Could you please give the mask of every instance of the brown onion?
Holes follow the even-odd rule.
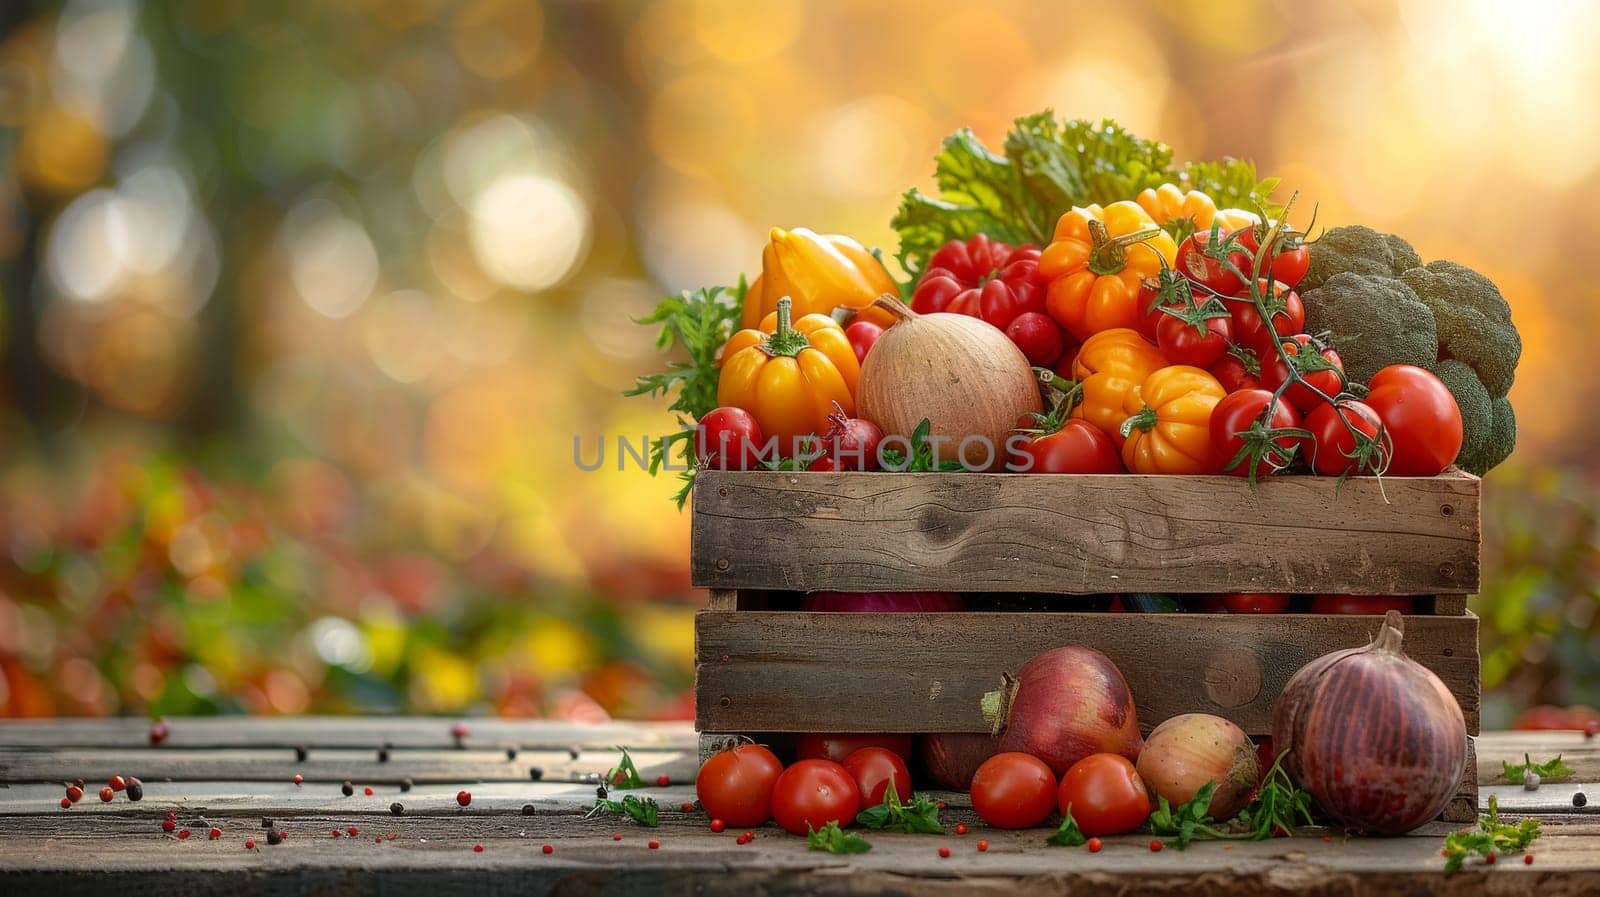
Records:
[[[924,418],[930,422],[929,445],[935,449],[935,460],[960,460],[972,469],[1000,469],[1009,458],[1006,440],[1024,415],[1042,411],[1039,389],[1027,359],[1002,331],[977,318],[953,313],[918,314],[898,300],[886,295],[878,298],[873,305],[897,315],[898,321],[881,335],[863,361],[856,394],[858,416],[877,423],[887,436],[881,446],[905,451],[904,438],[909,437]]]
[[[919,742],[919,755],[928,773],[941,788],[953,791],[965,792],[969,789],[972,778],[979,766],[997,752],[994,736],[984,733],[941,733],[922,736]]]
[[[1284,753],[1283,768],[1299,786],[1310,792],[1329,815],[1354,832],[1401,835],[1435,818],[1459,788],[1466,760],[1467,732],[1457,700],[1435,674],[1402,652],[1403,620],[1398,611],[1388,611],[1376,639],[1366,647],[1329,653],[1306,665],[1291,678],[1275,706],[1272,737],[1277,750]]]
[[[1001,688],[984,696],[981,710],[998,737],[997,752],[1020,751],[1040,758],[1060,777],[1076,762],[1093,753],[1115,753],[1136,761],[1142,746],[1132,694],[1119,670],[1107,656],[1096,650],[1076,645],[1048,650],[1027,661],[1015,675],[1004,675]]]
[[[1171,718],[1158,725],[1147,737],[1137,763],[1138,772],[1153,793],[1165,798],[1174,806],[1190,801],[1201,787],[1210,782],[1216,784],[1209,806],[1209,816],[1218,821],[1230,820],[1245,806],[1260,777],[1255,746],[1240,727],[1228,720],[1210,714],[1190,713]]]

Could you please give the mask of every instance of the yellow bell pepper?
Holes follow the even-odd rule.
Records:
[[[1123,410],[1127,417],[1119,428],[1126,441],[1122,445],[1123,462],[1131,472],[1150,474],[1214,474],[1220,472],[1222,462],[1212,443],[1209,427],[1212,411],[1226,393],[1216,378],[1203,369],[1185,365],[1174,365],[1159,369],[1147,377],[1142,384],[1125,394]]]
[[[828,418],[837,402],[847,416],[854,416],[859,366],[852,347],[840,326],[827,314],[809,314],[791,322],[792,300],[786,296],[778,300],[775,312],[769,318],[770,330],[752,328],[739,331],[725,344],[717,397],[718,405],[742,408],[755,416],[765,436],[777,438],[779,455],[789,458],[799,453],[805,436],[823,433],[829,428]]]
[[[763,317],[776,311],[778,300],[786,296],[793,301],[793,314],[797,319],[813,313],[830,314],[836,306],[862,311],[881,293],[898,294],[899,288],[880,261],[858,241],[840,234],[820,234],[803,227],[791,229],[773,228],[762,256],[762,272],[748,288],[742,308],[742,328],[755,328]],[[887,327],[894,320],[883,311],[863,311],[859,317]]]
[[[1146,188],[1136,198],[1137,203],[1157,225],[1161,226],[1178,238],[1199,230],[1208,231],[1215,221],[1223,232],[1231,232],[1245,226],[1253,226],[1261,222],[1259,216],[1249,210],[1233,208],[1219,210],[1215,202],[1208,194],[1192,189],[1186,192],[1174,184],[1166,183],[1154,188]],[[1167,226],[1175,221],[1182,222],[1175,228]]]
[[[1073,375],[1080,385],[1082,396],[1070,415],[1085,419],[1100,428],[1120,446],[1124,440],[1120,428],[1127,415],[1124,408],[1126,394],[1139,386],[1149,375],[1168,364],[1159,350],[1132,329],[1117,328],[1094,334],[1080,347],[1073,363]]]
[[[1049,282],[1045,310],[1080,342],[1107,329],[1137,327],[1142,312],[1138,300],[1142,280],[1155,278],[1163,266],[1173,265],[1177,245],[1136,202],[1121,200],[1102,208],[1076,207],[1059,218],[1052,242],[1041,254],[1038,271]]]

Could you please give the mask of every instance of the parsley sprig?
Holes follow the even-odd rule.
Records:
[[[659,807],[653,798],[627,794],[619,801],[603,797],[598,798],[594,807],[586,816],[593,816],[602,812],[616,813],[627,816],[639,824],[649,827],[656,827],[659,822]]]
[[[808,849],[822,851],[835,854],[856,854],[868,852],[872,846],[863,837],[842,830],[837,821],[830,821],[820,829],[809,829],[807,835]]]
[[[1478,828],[1449,834],[1445,839],[1444,854],[1446,861],[1444,869],[1448,873],[1459,870],[1468,858],[1476,854],[1485,858],[1495,854],[1524,851],[1540,834],[1540,822],[1534,818],[1525,818],[1514,825],[1499,822],[1497,796],[1489,797],[1489,812],[1480,817]]]
[[[627,790],[645,787],[645,783],[626,747],[618,746],[621,753],[621,757],[617,766],[608,770],[604,780],[612,787],[622,790]]]
[[[932,421],[924,417],[909,436],[910,456],[909,460],[904,452],[891,448],[879,450],[884,469],[899,472],[950,472],[964,470],[959,461],[951,460],[935,463],[933,447],[929,442]]]
[[[1063,819],[1056,832],[1047,839],[1047,844],[1057,846],[1076,847],[1086,843],[1086,837],[1079,827],[1072,815],[1070,804],[1063,815]]]
[[[939,809],[937,803],[923,796],[915,796],[909,805],[901,804],[894,782],[890,780],[882,803],[860,812],[855,821],[863,827],[889,831],[898,831],[910,834],[942,834],[944,830],[939,819]]]
[[[1208,811],[1216,786],[1215,782],[1208,782],[1199,789],[1191,800],[1173,808],[1165,797],[1158,797],[1158,806],[1148,819],[1152,834],[1173,838],[1165,844],[1183,851],[1196,839],[1228,839],[1236,836],[1215,828]]]
[[[1524,754],[1524,764],[1519,765],[1503,761],[1503,774],[1506,780],[1515,784],[1521,784],[1527,772],[1533,772],[1542,782],[1556,782],[1571,778],[1574,774],[1574,770],[1564,763],[1561,754],[1543,763],[1534,763],[1527,754]]]
[[[1255,798],[1239,815],[1248,826],[1248,840],[1265,840],[1272,837],[1280,830],[1291,837],[1296,826],[1315,824],[1312,812],[1314,800],[1308,792],[1296,787],[1282,767],[1283,760],[1288,750],[1280,754],[1263,779]]]

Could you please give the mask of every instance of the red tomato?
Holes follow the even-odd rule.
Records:
[[[1063,814],[1070,812],[1084,834],[1090,836],[1106,836],[1129,832],[1145,824],[1152,810],[1149,794],[1133,763],[1118,754],[1100,753],[1083,758],[1068,769],[1061,782],[1058,794],[1058,807]]]
[[[1392,609],[1410,615],[1414,610],[1414,599],[1406,596],[1377,596],[1325,594],[1314,596],[1309,612],[1319,614],[1350,615],[1381,615]]]
[[[1175,365],[1189,365],[1207,369],[1225,355],[1233,337],[1231,318],[1226,315],[1202,319],[1198,325],[1182,317],[1166,312],[1158,312],[1161,318],[1157,325],[1157,345],[1168,362]]]
[[[1247,291],[1242,288],[1223,301],[1233,317],[1234,342],[1252,350],[1262,361],[1275,352],[1271,340],[1285,338],[1303,331],[1305,326],[1305,312],[1303,303],[1296,292],[1283,283],[1273,282],[1267,304],[1272,325],[1270,334],[1258,309]],[[1267,289],[1267,281],[1261,280],[1261,289]]]
[[[1242,283],[1241,277],[1223,265],[1221,261],[1206,254],[1211,238],[1210,230],[1199,230],[1190,235],[1179,245],[1175,258],[1175,267],[1180,273],[1216,294],[1223,296],[1229,296],[1239,289]],[[1240,271],[1246,273],[1250,271],[1251,259],[1242,251],[1233,251],[1228,254],[1228,261]],[[1228,238],[1228,232],[1218,230],[1219,241]]]
[[[1308,271],[1310,250],[1302,234],[1285,224],[1280,230],[1275,242],[1275,251],[1271,261],[1270,276],[1290,287],[1296,287]],[[1239,243],[1253,256],[1259,249],[1259,240],[1264,238],[1269,226],[1264,223],[1242,233]]]
[[[751,413],[743,409],[725,406],[714,409],[702,417],[698,423],[696,438],[696,454],[701,466],[721,469],[748,470],[759,466],[765,438],[759,424]]]
[[[911,796],[910,773],[904,760],[887,748],[869,747],[855,751],[846,758],[842,765],[853,777],[860,793],[860,809],[882,805],[889,783],[893,782],[899,800],[903,803],[909,803]]]
[[[796,752],[798,759],[825,759],[841,764],[849,755],[862,748],[869,747],[885,747],[908,762],[911,756],[912,740],[910,734],[852,734],[826,733],[801,735],[798,740]]]
[[[1249,476],[1252,466],[1247,458],[1235,460],[1245,447],[1245,440],[1240,434],[1249,432],[1273,401],[1272,391],[1256,388],[1232,392],[1219,401],[1212,411],[1209,426],[1212,444],[1226,466],[1223,472],[1238,476]],[[1293,459],[1292,451],[1304,442],[1303,437],[1284,436],[1271,440],[1280,450],[1263,450],[1254,465],[1256,478],[1263,477],[1282,469]],[[1300,428],[1300,415],[1285,401],[1278,401],[1266,426],[1272,429]]]
[[[1392,476],[1435,476],[1454,462],[1463,442],[1463,424],[1459,407],[1448,389],[1437,376],[1426,370],[1412,365],[1396,364],[1381,369],[1370,379],[1368,395],[1363,399],[1380,417],[1391,441],[1391,457],[1386,473]]]
[[[1017,316],[1005,329],[1005,333],[1027,358],[1031,365],[1052,366],[1061,356],[1064,344],[1061,328],[1046,314],[1035,312],[1026,312]]]
[[[1194,299],[1192,282],[1172,269],[1163,268],[1158,277],[1142,279],[1136,301],[1139,314],[1137,329],[1144,338],[1153,344],[1157,342],[1157,326],[1166,315],[1160,311],[1160,307],[1193,305]]]
[[[823,454],[811,461],[806,468],[809,471],[822,472],[836,472],[842,469],[835,458],[827,454]]]
[[[1342,359],[1334,349],[1321,344],[1308,334],[1301,333],[1281,340],[1284,351],[1289,357],[1289,363],[1276,351],[1265,353],[1261,359],[1261,380],[1263,388],[1276,392],[1290,377],[1289,364],[1293,364],[1302,376],[1302,382],[1296,382],[1284,391],[1283,397],[1300,412],[1308,412],[1328,403],[1312,390],[1318,390],[1330,400],[1340,394],[1344,385]]]
[[[1275,593],[1232,593],[1228,594],[1203,596],[1197,603],[1197,611],[1212,613],[1259,614],[1281,613],[1288,609],[1292,596]]]
[[[1057,787],[1056,779],[1048,766],[1041,760],[1022,752],[1003,752],[991,757],[979,766],[973,777],[970,790],[973,809],[986,823],[996,828],[1015,829],[1030,828],[1043,822],[1053,810]]]
[[[1012,472],[1094,474],[1115,474],[1124,471],[1120,453],[1113,441],[1098,427],[1085,420],[1076,418],[1065,421],[1060,429],[1053,433],[1032,437],[1018,445],[1011,453],[1007,469]]]
[[[1304,418],[1304,426],[1313,436],[1306,450],[1310,452],[1312,468],[1319,474],[1327,476],[1341,476],[1348,472],[1365,475],[1384,468],[1386,452],[1380,444],[1357,469],[1357,441],[1350,431],[1352,427],[1357,431],[1372,439],[1377,439],[1382,424],[1375,411],[1359,400],[1344,400],[1335,405],[1322,403]]]
[[[869,321],[856,321],[845,328],[844,332],[859,362],[863,361],[869,351],[885,330],[879,325]]]
[[[1226,354],[1208,368],[1209,372],[1215,376],[1226,392],[1234,392],[1245,389],[1256,389],[1261,387],[1259,358],[1254,351],[1235,344]]]
[[[722,750],[706,760],[696,776],[696,795],[711,818],[724,820],[728,825],[743,827],[762,825],[771,817],[771,799],[773,788],[783,769],[781,761],[763,745],[745,744]]]
[[[773,819],[789,833],[804,835],[811,829],[820,829],[832,820],[843,826],[851,825],[860,808],[860,794],[854,778],[841,764],[825,760],[800,760],[782,772],[774,784],[771,798]]]

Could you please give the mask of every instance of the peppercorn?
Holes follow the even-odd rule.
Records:
[[[724,821],[720,819],[713,819],[710,823],[710,830],[715,833],[721,833],[725,831],[726,825]]]
[[[1524,855],[1523,861],[1525,865],[1532,865],[1534,861],[1534,857],[1531,853]]]
[[[963,835],[967,833],[968,829],[964,823],[958,823],[955,828],[955,833],[958,835]]]
[[[480,843],[474,845],[473,850],[478,853],[482,853],[484,849],[482,844]]]
[[[392,815],[396,816],[400,816],[404,815],[404,807],[402,803],[398,802],[392,802],[389,808]]]
[[[508,761],[515,760],[518,754],[518,749],[514,746],[508,746],[505,750],[506,757]]]
[[[531,767],[529,770],[530,779],[533,781],[538,781],[542,780],[543,774],[543,770],[539,767]]]
[[[262,817],[260,820],[260,827],[263,829],[272,829],[274,826],[274,821],[268,817]]]
[[[694,803],[686,801],[680,805],[680,809],[684,812],[694,812]]]
[[[268,845],[275,846],[281,843],[283,839],[280,833],[275,830],[270,830],[267,835],[267,841]]]
[[[364,787],[364,796],[374,796],[374,790],[371,786]]]
[[[623,837],[620,833],[613,833],[613,841],[621,841]]]
[[[532,816],[536,815],[536,806],[530,803],[531,804],[524,804],[521,809],[521,815],[526,816]]]
[[[608,791],[605,785],[601,785],[596,788],[596,795],[598,800],[606,800],[608,797]]]
[[[142,781],[135,777],[128,777],[125,787],[125,792],[128,800],[136,802],[141,801],[144,795]]]
[[[541,848],[542,854],[548,855],[553,854],[554,850],[553,845],[549,844],[544,844]]]
[[[668,787],[670,784],[670,777],[664,774],[659,776],[656,781],[659,787]]]
[[[220,838],[222,834],[222,830],[217,827],[212,827],[208,833],[209,840],[216,840]]]
[[[124,790],[126,783],[122,775],[112,775],[108,781],[108,786],[114,791],[120,791]]]
[[[308,754],[307,749],[303,746],[296,746],[294,750],[296,761],[302,763],[306,761]]]
[[[185,829],[177,833],[180,840],[187,840],[191,834],[191,830]]]
[[[65,793],[71,803],[75,803],[81,800],[84,792],[81,786],[74,784],[67,786]]]
[[[471,795],[466,789],[458,792],[456,799],[458,803],[461,807],[467,807],[471,802]]]
[[[302,785],[304,781],[303,775],[297,773],[293,777],[293,782],[298,786]]]
[[[657,840],[651,840],[647,843],[647,847],[652,850],[659,849],[661,843]]]
[[[345,797],[352,796],[354,793],[354,787],[352,783],[348,781],[344,781],[341,786],[341,791]]]
[[[63,809],[69,809],[74,805],[70,798],[63,796],[59,802],[59,806]]]
[[[390,759],[387,747],[380,747],[377,752],[377,761],[381,763],[386,763]]]
[[[161,826],[163,831],[169,833],[173,832],[176,828],[176,823],[174,819],[168,818],[163,821]]]
[[[409,792],[414,784],[410,777],[405,777],[400,781],[399,786],[401,792]]]
[[[1574,793],[1572,799],[1572,803],[1574,807],[1580,808],[1585,806],[1587,802],[1586,793],[1579,791]]]
[[[946,846],[942,846],[938,848],[938,855],[942,858],[949,858],[951,854],[950,848]]]
[[[990,843],[985,839],[980,839],[976,845],[978,852],[987,852]]]
[[[1088,850],[1092,853],[1100,852],[1103,846],[1101,839],[1097,837],[1093,837],[1088,840],[1087,843]]]
[[[148,736],[150,745],[158,745],[165,741],[170,733],[170,726],[165,719],[157,719],[150,727]]]
[[[245,849],[250,850],[255,849],[256,845],[255,841],[247,839],[244,843]]]
[[[114,796],[114,790],[108,786],[102,788],[99,793],[99,796],[102,802],[110,802]]]
[[[577,746],[569,746],[568,751],[570,760],[578,760],[580,753],[580,748]]]
[[[1149,843],[1149,848],[1151,852],[1160,852],[1163,848],[1163,843],[1157,839],[1152,839]]]

